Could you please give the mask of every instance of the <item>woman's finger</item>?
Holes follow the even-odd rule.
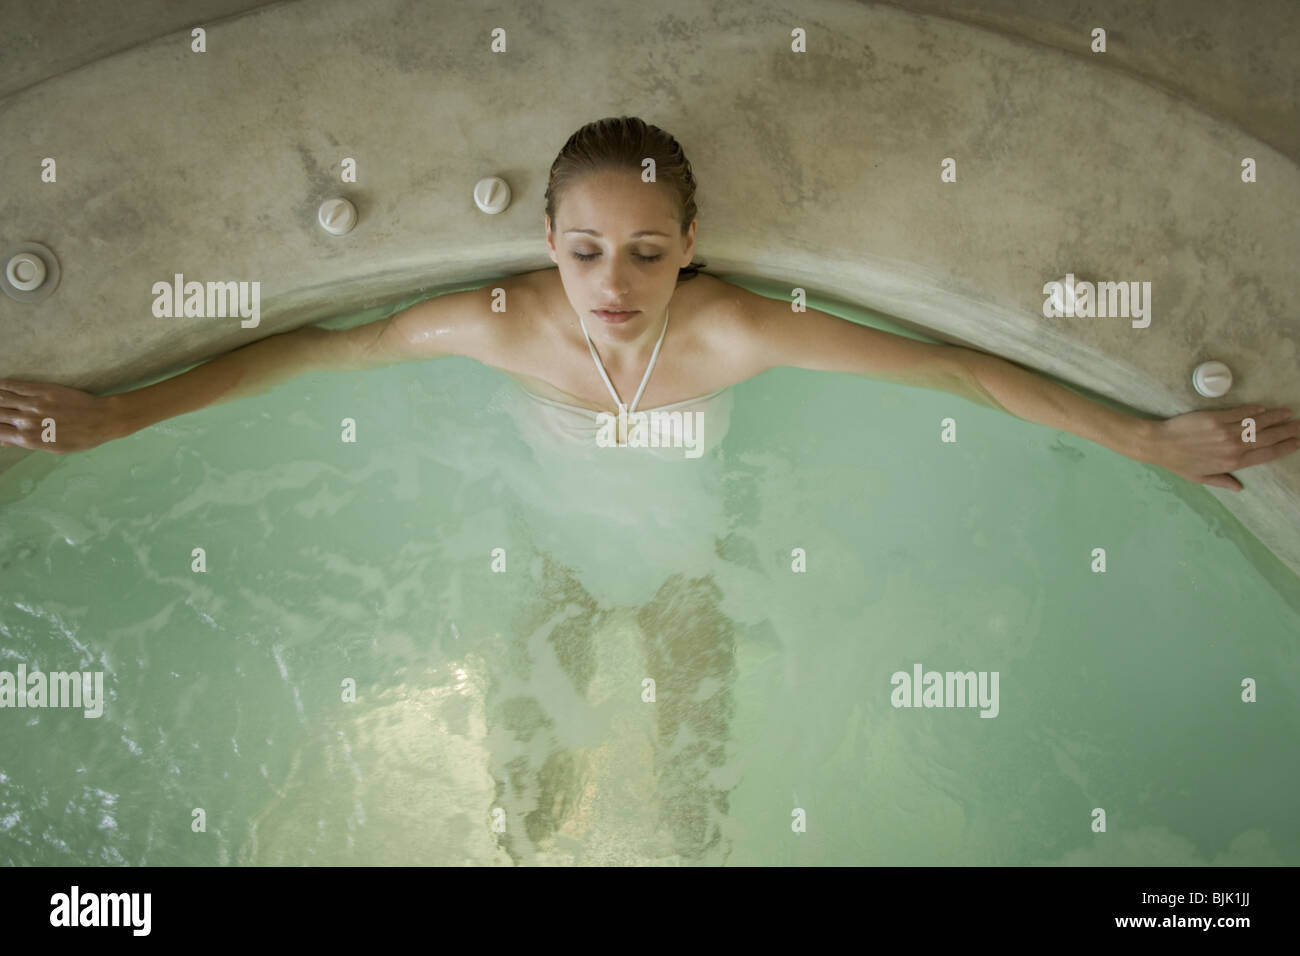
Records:
[[[0,388],[0,407],[30,410],[34,407],[32,401],[33,396],[28,396],[20,393]]]
[[[1224,410],[1216,413],[1218,421],[1225,422],[1239,423],[1244,417],[1253,417],[1258,422],[1259,416],[1269,411],[1264,405],[1246,405],[1234,409]],[[0,389],[4,385],[0,383]]]
[[[1265,409],[1259,413],[1249,416],[1255,419],[1257,430],[1289,421],[1293,417],[1292,409],[1283,407]]]
[[[1248,467],[1268,462],[1300,450],[1300,439],[1292,438],[1263,447],[1250,450],[1243,456],[1242,463],[1239,467]]]
[[[1260,446],[1273,445],[1291,438],[1300,437],[1300,420],[1272,426],[1256,432],[1256,443]]]
[[[24,382],[26,381],[0,378],[0,391],[5,391],[14,393],[20,395],[31,396],[35,394],[35,389],[39,387],[38,383]]]
[[[1198,483],[1219,487],[1235,491],[1241,491],[1243,487],[1239,481],[1229,474],[1224,473],[1215,475],[1206,476],[1198,480]]]
[[[1226,410],[1215,413],[1218,421],[1224,423],[1239,424],[1243,419],[1248,417],[1254,420],[1257,428],[1264,428],[1289,421],[1293,416],[1293,410],[1286,407],[1270,407],[1258,405]]]

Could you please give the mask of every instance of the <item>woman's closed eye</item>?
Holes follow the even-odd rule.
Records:
[[[662,258],[662,254],[657,254],[652,256],[648,256],[637,253],[633,253],[633,257],[645,262],[654,262]],[[597,257],[600,253],[594,253],[586,254],[574,252],[572,256],[581,261],[589,261]]]

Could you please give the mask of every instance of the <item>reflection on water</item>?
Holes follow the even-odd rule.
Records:
[[[601,611],[573,577],[546,557],[537,570],[539,600],[520,614],[489,692],[489,740],[497,804],[506,810],[507,828],[500,841],[516,863],[568,862],[586,864],[722,863],[729,852],[716,819],[727,812],[727,793],[710,782],[710,770],[725,761],[735,666],[733,627],[717,606],[717,589],[709,581],[676,575],[665,581],[651,602],[636,610]],[[533,680],[546,687],[550,710],[528,686]],[[654,702],[643,702],[644,679],[653,679]],[[566,696],[556,696],[556,675],[563,674]]]

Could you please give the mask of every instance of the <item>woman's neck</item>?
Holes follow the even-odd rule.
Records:
[[[592,328],[593,323],[587,322],[588,332],[608,372],[612,374],[644,370],[664,327],[665,314],[649,321],[640,315],[637,321],[645,324],[640,333],[633,339],[603,335],[606,329],[602,320],[597,319],[598,328]]]

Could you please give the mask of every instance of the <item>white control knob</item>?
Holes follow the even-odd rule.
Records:
[[[474,188],[474,197],[476,204],[481,211],[488,214],[497,214],[504,210],[509,204],[511,197],[511,192],[507,183],[499,177],[487,177],[479,181]]]
[[[1217,361],[1207,361],[1197,366],[1193,374],[1193,384],[1196,391],[1202,396],[1212,398],[1221,397],[1230,389],[1233,379],[1231,371],[1224,363]]]
[[[41,258],[29,252],[20,252],[10,258],[6,266],[6,276],[9,282],[17,289],[21,291],[31,291],[40,287],[45,279],[47,270],[45,264]]]
[[[343,235],[351,231],[358,219],[356,208],[349,200],[342,198],[333,198],[322,202],[318,212],[318,220],[322,228],[333,235]]]

